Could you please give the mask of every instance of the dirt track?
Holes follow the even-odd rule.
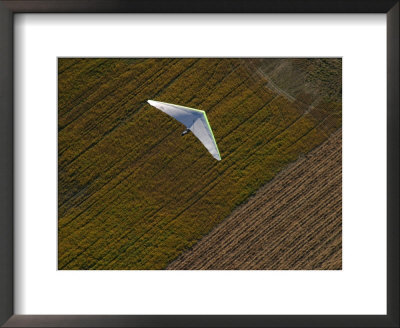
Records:
[[[290,166],[263,187],[247,202],[238,208],[225,220],[200,241],[190,250],[184,253],[169,265],[166,269],[210,270],[235,269],[246,270],[250,269],[271,270],[309,270],[313,269],[328,270],[340,270],[342,266],[342,133],[341,129],[336,132],[323,144]]]

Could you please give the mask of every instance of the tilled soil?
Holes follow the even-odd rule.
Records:
[[[263,187],[247,202],[239,207],[234,212],[193,247],[168,265],[167,269],[210,270],[224,270],[229,269],[250,270],[340,270],[342,266],[342,131],[340,128],[324,143],[291,165]]]

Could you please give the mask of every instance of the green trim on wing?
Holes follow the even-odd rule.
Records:
[[[198,112],[204,113],[205,115],[205,111],[192,108],[180,105],[176,105],[177,106],[185,108],[191,110]],[[168,105],[175,105],[175,104],[168,103],[159,101],[156,101],[156,102]]]

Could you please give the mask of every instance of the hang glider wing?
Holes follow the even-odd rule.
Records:
[[[193,133],[200,141],[216,160],[221,160],[220,154],[212,131],[210,126],[205,112],[204,111],[182,106],[161,102],[152,100],[148,100],[149,104],[162,111],[175,119],[184,125],[193,132]]]
[[[221,160],[220,154],[216,143],[210,126],[207,117],[205,113],[201,117],[196,120],[190,129],[193,133],[202,143],[210,153],[213,157],[219,161]]]

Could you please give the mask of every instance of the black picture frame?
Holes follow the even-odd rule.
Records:
[[[30,0],[26,1],[14,0],[0,0],[0,323],[6,327],[173,327],[347,327],[399,327],[399,148],[399,1],[393,0],[212,0],[193,1],[177,0],[93,0],[86,1],[72,0]],[[115,315],[14,315],[13,225],[14,211],[14,159],[13,63],[13,19],[15,13],[385,13],[387,17],[387,315],[257,315],[251,316],[211,315]]]

